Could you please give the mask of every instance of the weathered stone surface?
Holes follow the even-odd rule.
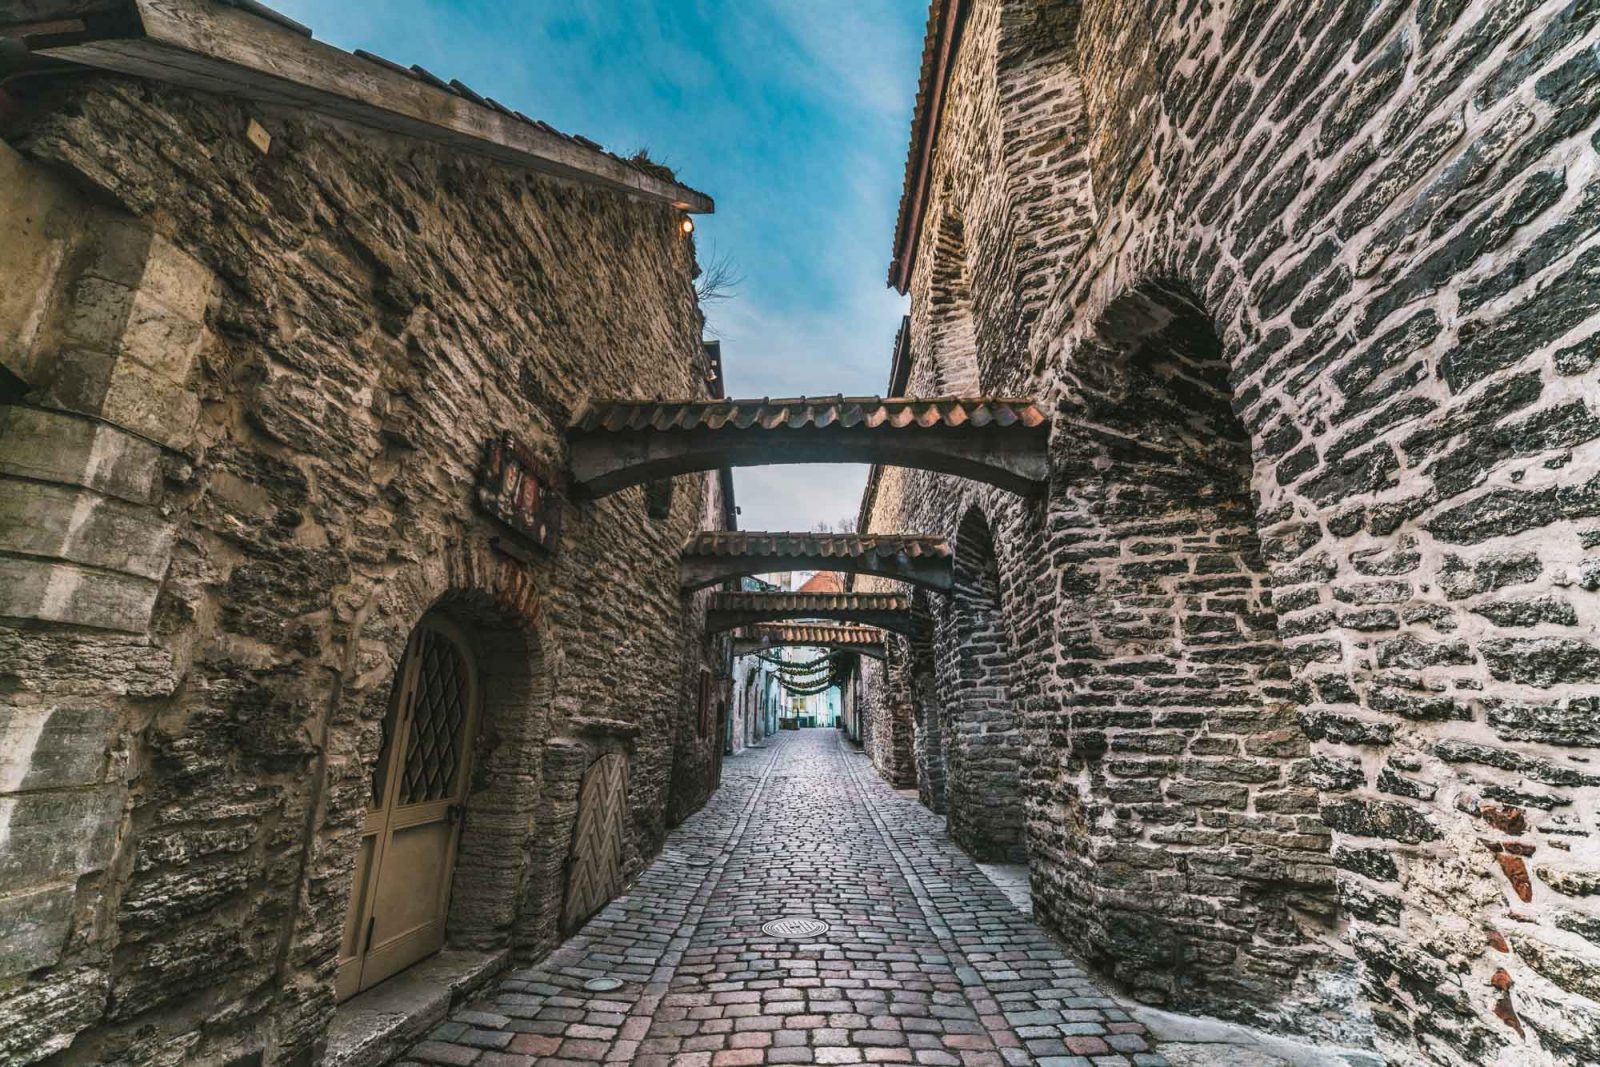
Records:
[[[7,829],[6,848],[0,854],[0,892],[12,892],[44,883],[66,881],[85,873],[102,869],[109,862],[122,812],[122,792],[114,786],[85,791],[26,793],[0,796],[0,818]]]
[[[1565,702],[1544,704],[1509,700],[1488,701],[1488,720],[1500,738],[1510,741],[1533,741],[1585,747],[1600,747],[1600,698],[1574,698]]]
[[[65,884],[0,896],[0,979],[7,979],[53,964],[59,959],[76,895],[75,885]]]
[[[147,629],[159,589],[155,582],[137,576],[87,569],[67,563],[58,564],[0,556],[0,616],[5,616],[142,634]]]
[[[104,707],[77,705],[23,705],[0,703],[0,784],[8,791],[25,791],[66,788],[97,783],[104,779],[116,718]]]
[[[0,474],[19,476],[38,482],[82,487],[139,504],[152,500],[160,451],[154,444],[101,423],[55,411],[8,405],[0,407],[0,468]]]
[[[74,1034],[95,1020],[103,1011],[108,991],[105,973],[97,968],[83,967],[52,973],[41,981],[21,987],[1,1000],[7,1013],[8,1025],[0,1030],[0,1054],[16,1062],[29,1062],[60,1051],[69,1045]]]
[[[151,509],[119,501],[87,490],[38,483],[0,480],[0,551],[50,558],[155,580],[164,576],[172,543],[173,525]]]

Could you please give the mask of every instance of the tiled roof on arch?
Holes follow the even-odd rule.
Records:
[[[707,531],[692,536],[683,547],[683,556],[718,557],[762,556],[855,559],[871,556],[893,556],[949,558],[952,550],[943,537],[900,534],[844,534],[808,532]]]
[[[809,592],[803,589],[794,593],[774,592],[732,592],[715,594],[710,603],[712,609],[729,611],[770,609],[776,607],[802,617],[808,612],[863,611],[903,612],[910,610],[910,598],[902,594],[882,593]]]
[[[1030,398],[899,398],[834,396],[778,399],[682,401],[606,400],[588,402],[573,418],[571,430],[587,433],[657,430],[717,430],[725,427],[766,429],[841,426],[865,426],[870,428],[1026,426],[1044,426],[1047,418]]]
[[[770,623],[744,627],[737,636],[760,643],[846,647],[861,647],[880,646],[884,643],[885,631],[874,627],[845,624]]]

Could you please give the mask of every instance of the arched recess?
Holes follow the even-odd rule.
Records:
[[[920,801],[933,812],[944,813],[946,809],[946,779],[944,746],[935,670],[934,628],[928,593],[918,590],[912,593],[912,615],[917,624],[912,637],[907,640],[912,709],[913,747],[917,787]]]
[[[412,618],[389,685],[371,687],[375,698],[362,702],[360,758],[343,777],[353,806],[362,809],[352,841],[354,876],[344,886],[338,996],[349,997],[391,973],[393,961],[413,962],[441,948],[500,948],[509,944],[517,922],[538,826],[534,815],[538,801],[537,759],[548,693],[539,637],[526,601],[492,585],[449,587],[419,614],[415,588],[403,587],[391,605],[400,619]],[[422,913],[441,909],[437,925]]]
[[[1317,776],[1299,720],[1256,527],[1250,438],[1233,409],[1228,364],[1217,330],[1193,293],[1181,284],[1149,283],[1110,304],[1067,368],[1082,408],[1062,421],[1054,512],[1058,528],[1071,530],[1070,562],[1058,571],[1058,675],[1066,680],[1066,731],[1052,733],[1065,772],[1037,807],[1058,817],[1033,829],[1036,858],[1052,872],[1035,880],[1035,914],[1143,999],[1259,1021],[1293,1010],[1297,987],[1311,1003],[1337,911],[1327,832],[1318,820]]]
[[[928,306],[924,320],[932,363],[934,396],[977,396],[981,392],[970,267],[963,220],[959,211],[948,207],[940,217],[933,249],[933,262],[929,272]]]
[[[943,659],[951,675],[944,686],[945,711],[943,729],[946,766],[946,809],[951,837],[979,861],[1027,862],[1021,792],[1021,719],[1012,701],[1013,650],[1005,622],[993,535],[987,518],[974,507],[961,519],[955,547],[955,582],[951,598]]]

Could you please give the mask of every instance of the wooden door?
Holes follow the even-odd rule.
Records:
[[[477,688],[474,664],[460,630],[443,619],[424,619],[413,633],[393,687],[379,759],[374,772],[336,980],[336,995],[342,1000],[372,986],[443,947],[450,887],[468,784],[471,749],[477,718]]]
[[[562,926],[564,931],[573,931],[614,897],[622,889],[623,829],[627,811],[626,780],[626,757],[612,752],[595,761],[586,772],[580,786],[577,816],[569,861]]]

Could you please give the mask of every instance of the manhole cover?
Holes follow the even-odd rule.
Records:
[[[618,978],[602,976],[587,980],[584,984],[585,989],[596,992],[608,992],[621,988],[624,983]]]
[[[763,933],[773,936],[792,939],[808,939],[817,937],[831,929],[828,923],[813,918],[799,917],[786,917],[765,923],[762,928]]]

